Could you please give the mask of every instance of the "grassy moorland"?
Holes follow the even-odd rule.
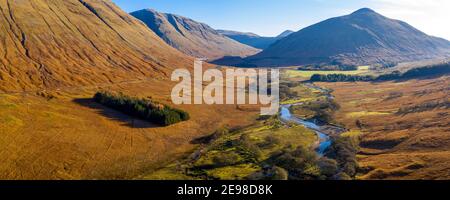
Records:
[[[333,113],[339,109],[339,105],[332,99],[328,98],[331,91],[316,88],[310,84],[303,84],[297,81],[291,81],[293,82],[282,83],[280,87],[281,95],[280,97],[282,101],[281,102],[282,105],[291,105],[290,110],[293,115],[299,118],[307,120],[318,120],[325,123],[334,123],[333,116],[332,118]]]
[[[448,141],[450,108],[450,80],[448,76],[429,79],[414,79],[398,81],[372,82],[336,83],[318,83],[322,88],[330,88],[340,109],[336,112],[330,112],[329,118],[334,123],[345,126],[349,131],[342,134],[340,138],[350,138],[359,144],[358,165],[359,165],[357,178],[362,179],[449,179],[448,170],[450,150]],[[286,103],[298,103],[292,109],[293,114],[302,118],[317,118],[317,112],[313,109],[317,103],[323,101],[320,97],[320,90],[313,93],[306,88],[298,86],[295,92],[311,99],[294,100],[286,101]],[[286,76],[295,81],[304,80],[294,76]]]
[[[447,75],[439,78],[418,80],[407,80],[399,82],[386,82],[372,83],[368,82],[346,83],[320,83],[321,86],[333,89],[333,94],[341,107],[340,111],[335,114],[335,119],[351,130],[347,135],[360,138],[360,151],[358,157],[360,168],[359,179],[449,179],[450,151],[450,137],[449,133],[450,117],[450,79]]]
[[[324,97],[322,91],[308,87],[295,81],[293,81],[286,84],[281,84],[280,88],[281,94],[280,98],[281,102],[282,105],[291,104],[295,104],[313,101]]]
[[[176,161],[156,171],[143,175],[140,179],[197,179],[201,180],[208,179],[233,180],[252,179],[260,180],[311,179],[352,179],[356,173],[357,165],[355,157],[358,142],[356,137],[348,133],[342,137],[329,131],[333,138],[333,145],[325,152],[325,156],[320,156],[314,151],[319,143],[317,133],[300,125],[289,123],[282,123],[278,116],[266,117],[260,117],[253,125],[241,129],[229,130],[224,128],[216,130],[213,134],[193,140],[192,143],[200,145],[197,149],[184,159]],[[286,105],[292,102],[298,104],[291,107],[293,114],[303,119],[324,118],[323,122],[332,122],[331,116],[336,109],[331,102],[327,101],[329,93],[288,79],[283,79],[281,86],[281,98]],[[312,117],[305,117],[308,113]]]
[[[224,128],[218,130],[209,136],[195,139],[193,143],[202,144],[203,147],[192,153],[186,160],[173,163],[155,172],[146,175],[141,178],[148,179],[212,179],[231,180],[252,179],[253,176],[255,179],[274,178],[272,177],[255,177],[260,173],[267,169],[263,168],[268,164],[267,162],[274,153],[282,151],[294,150],[298,148],[304,148],[311,152],[316,141],[317,137],[315,133],[301,126],[293,125],[284,125],[275,117],[260,120],[255,124],[249,127],[239,130],[229,131]]]
[[[448,179],[450,158],[448,128],[450,112],[448,107],[450,78],[446,77],[426,80],[412,80],[400,82],[364,83],[320,83],[321,87],[330,88],[340,109],[329,109],[330,102],[323,101],[327,92],[298,83],[295,78],[283,80],[283,102],[287,104],[299,104],[292,108],[295,116],[313,119],[327,111],[325,116],[331,116],[331,122],[344,125],[349,131],[336,138],[325,160],[316,156],[314,149],[318,138],[312,131],[293,124],[281,124],[277,118],[263,118],[256,120],[259,109],[248,109],[244,106],[224,105],[215,106],[199,105],[189,105],[177,107],[188,112],[192,119],[167,127],[163,127],[125,115],[94,102],[92,96],[96,91],[103,90],[122,92],[127,95],[150,99],[170,105],[170,85],[164,80],[152,80],[120,84],[37,92],[0,94],[0,144],[3,161],[0,165],[0,178],[7,179],[243,179],[349,179],[357,172],[360,179]],[[354,160],[354,152],[359,148],[358,165]],[[346,174],[333,174],[339,170],[345,170]],[[219,128],[228,126],[230,130]]]
[[[396,81],[409,79],[420,78],[434,78],[450,74],[450,62],[440,63],[420,67],[412,68],[404,72],[397,71],[391,72],[386,72],[377,76],[371,75],[365,74],[367,75],[360,75],[338,74],[316,74],[311,77],[310,81],[315,82],[359,82],[382,81]],[[384,71],[389,71],[388,69]]]
[[[324,180],[329,179],[348,180],[353,178],[356,173],[358,164],[355,157],[357,147],[353,137],[337,137],[333,139],[333,143],[324,156],[318,156],[315,149],[318,139],[316,133],[302,126],[291,124],[283,124],[275,117],[262,120],[250,127],[229,132],[225,129],[220,129],[209,136],[196,139],[193,143],[199,143],[203,145],[185,159],[174,162],[158,170],[138,178],[140,179],[161,180],[171,179],[182,180],[300,180]]]
[[[168,127],[160,127],[146,121],[131,117],[103,106],[93,101],[92,97],[96,91],[103,90],[122,92],[127,95],[145,98],[151,97],[155,101],[170,105],[170,92],[172,85],[165,80],[154,80],[143,82],[128,83],[96,87],[84,87],[60,90],[23,93],[0,94],[0,155],[2,159],[0,166],[0,179],[131,179],[159,168],[182,158],[194,150],[198,146],[189,142],[194,139],[214,132],[218,127],[227,126],[232,128],[246,126],[252,123],[260,113],[256,111],[238,109],[233,105],[208,106],[204,105],[188,105],[177,107],[188,112],[192,118],[188,121],[178,123]]]

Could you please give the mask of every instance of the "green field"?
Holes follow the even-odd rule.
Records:
[[[365,74],[369,72],[369,66],[361,66],[357,68],[359,69],[358,70],[350,71],[306,71],[290,69],[286,71],[286,74],[288,78],[306,78],[308,79],[312,77],[313,75],[317,74],[324,75],[333,74],[337,74],[356,75]]]

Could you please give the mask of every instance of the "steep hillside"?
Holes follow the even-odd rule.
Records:
[[[189,55],[191,55],[199,58],[214,59],[220,58],[226,56],[236,56],[243,57],[256,54],[259,50],[232,40],[218,33],[218,32],[207,25],[181,16],[171,14],[161,13],[151,9],[144,9],[130,14],[142,21],[165,41],[170,45]]]
[[[440,38],[429,36],[404,22],[387,18],[369,9],[365,8],[357,11],[349,15],[330,19],[308,27],[290,35],[258,54],[245,59],[245,63],[260,66],[278,66],[297,65],[326,62],[338,62],[346,64],[355,64],[360,65],[376,63],[413,61],[450,55],[450,42]]]
[[[67,0],[63,1],[43,0],[11,1],[7,0],[0,0],[1,15],[0,24],[0,91],[15,91],[32,90],[46,88],[58,88],[68,86],[95,85],[95,84],[116,82],[145,77],[167,77],[169,69],[177,67],[186,67],[186,63],[190,65],[192,59],[164,43],[155,33],[150,30],[141,22],[121,10],[109,0]]]
[[[239,109],[234,105],[191,105],[173,106],[188,112],[192,119],[167,127],[162,127],[137,119],[96,103],[92,98],[97,91],[106,90],[141,98],[150,98],[164,104],[171,104],[171,89],[177,84],[167,79],[174,68],[188,68],[192,66],[193,59],[170,47],[144,24],[121,10],[108,0],[0,0],[1,17],[0,22],[0,123],[0,179],[44,180],[79,179],[134,179],[140,175],[159,168],[192,152],[196,146],[190,141],[214,132],[218,127],[226,126],[231,127],[248,126],[259,112]]]

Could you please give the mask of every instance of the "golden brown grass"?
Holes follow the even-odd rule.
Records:
[[[144,24],[116,6],[110,1],[88,0],[42,1],[38,0],[18,1],[0,0],[0,8],[3,14],[0,20],[0,41],[0,91],[16,91],[57,88],[68,86],[86,86],[152,77],[168,77],[172,69],[192,66],[193,58],[187,56],[168,45],[162,40]]]
[[[183,160],[178,160],[156,171],[146,174],[139,178],[150,180],[158,179],[156,180],[177,179],[175,180],[207,179],[232,180],[244,180],[261,169],[267,159],[276,152],[288,149],[292,150],[301,147],[312,150],[317,144],[318,139],[316,134],[312,131],[302,126],[296,125],[281,125],[281,121],[277,126],[268,122],[276,119],[269,119],[268,121],[258,122],[251,126],[240,130],[223,135],[210,144],[206,144],[190,156]],[[250,138],[246,141],[258,149],[258,156],[253,155],[248,148],[241,145],[233,145],[229,146],[229,143],[239,141],[244,135]],[[225,155],[233,157],[232,162],[224,166],[217,166],[216,159]],[[273,138],[273,141],[267,145],[263,145],[268,137]],[[193,160],[197,154],[201,156]],[[187,171],[189,175],[185,175]]]
[[[402,82],[365,83],[321,83],[320,85],[334,90],[333,94],[342,108],[336,115],[337,120],[355,132],[361,132],[361,151],[359,157],[359,162],[364,172],[359,178],[366,179],[450,179],[450,122],[450,109],[441,107],[430,110],[405,114],[396,114],[399,108],[418,105],[430,102],[448,100],[450,96],[450,76],[435,79],[423,80],[413,80]]]
[[[249,125],[259,114],[253,111],[242,111],[233,105],[208,106],[204,105],[189,105],[179,107],[191,113],[192,119],[169,127],[158,127],[143,121],[131,119],[127,116],[96,104],[88,99],[100,88],[91,87],[58,91],[46,91],[47,96],[56,96],[52,99],[31,93],[26,94],[0,95],[0,156],[3,160],[0,164],[0,179],[132,179],[172,162],[192,152],[195,146],[189,142],[195,138],[212,133],[219,127],[226,126],[233,127]],[[151,96],[158,101],[170,104],[170,89],[173,84],[166,81],[154,80],[145,82],[121,84],[102,88],[107,90],[121,91],[127,94],[143,97]]]

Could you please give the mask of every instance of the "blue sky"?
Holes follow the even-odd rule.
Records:
[[[162,12],[178,14],[207,24],[216,29],[223,29],[247,32],[253,32],[265,36],[274,36],[288,29],[296,31],[313,24],[332,17],[348,14],[360,8],[369,7],[386,16],[397,19],[404,20],[419,29],[429,34],[450,39],[450,26],[448,26],[450,4],[448,0],[112,0],[125,11],[129,12],[146,8],[152,8]]]

